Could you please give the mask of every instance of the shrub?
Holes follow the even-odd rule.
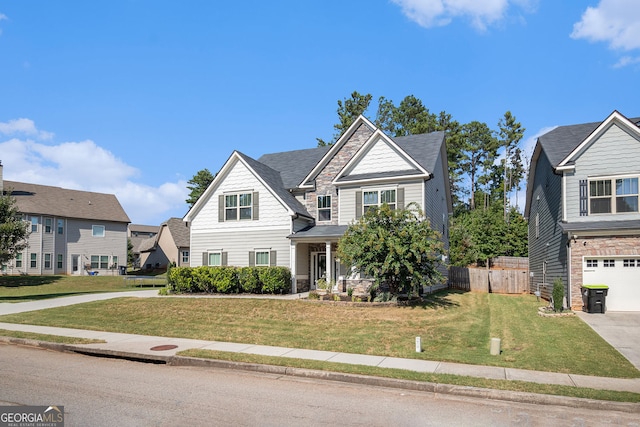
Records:
[[[217,292],[224,293],[238,293],[240,288],[237,273],[237,269],[233,267],[220,266],[211,268],[211,280]]]
[[[167,275],[168,287],[171,292],[180,293],[193,292],[193,282],[192,273],[193,269],[186,267],[178,267],[176,268],[172,268]]]
[[[192,273],[193,279],[193,288],[191,292],[199,292],[214,293],[218,291],[213,280],[213,271],[215,267],[202,266],[194,268]]]
[[[556,278],[553,285],[552,295],[553,301],[553,307],[555,312],[560,312],[563,308],[564,288],[564,284],[561,278]]]
[[[257,267],[242,267],[238,269],[238,279],[241,292],[252,293],[258,293],[261,291],[262,287],[259,276]]]
[[[313,300],[318,300],[320,299],[320,295],[317,293],[318,292],[314,290],[309,292],[308,299]]]
[[[347,290],[347,295],[350,297],[352,297],[353,293],[353,287],[348,287]]]
[[[260,282],[262,283],[262,292],[264,293],[277,294],[287,293],[291,286],[291,281],[290,270],[285,267],[263,267],[258,269]]]

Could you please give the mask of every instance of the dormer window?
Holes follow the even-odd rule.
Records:
[[[331,221],[331,195],[326,195],[324,196],[318,196],[318,221]]]

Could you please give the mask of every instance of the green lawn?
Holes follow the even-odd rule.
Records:
[[[112,276],[0,276],[0,303],[22,302],[45,299],[91,293],[139,290],[141,286],[166,286],[166,278],[162,276],[147,280],[132,280],[132,276],[124,276],[114,275]]]
[[[124,298],[0,317],[0,322],[35,324],[141,334],[258,344],[465,363],[579,374],[618,377],[640,377],[640,372],[577,317],[545,318],[537,315],[538,302],[534,296],[510,296],[449,291],[434,295],[425,303],[408,307],[387,306],[366,307],[296,300],[156,298],[152,299]],[[494,357],[489,354],[491,337],[502,338],[502,354]],[[415,336],[421,336],[423,352],[415,353]]]

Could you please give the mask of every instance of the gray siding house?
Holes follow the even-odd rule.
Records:
[[[351,222],[358,219],[368,208],[386,203],[398,209],[415,202],[430,220],[433,228],[442,233],[445,248],[448,252],[448,221],[452,208],[449,186],[444,132],[393,138],[386,135],[361,115],[334,145],[265,155],[255,160],[237,151],[233,152],[212,183],[184,218],[190,228],[191,266],[210,265],[254,266],[273,265],[290,267],[292,274],[292,292],[299,292],[315,288],[318,279],[322,278],[337,284],[361,279],[346,266],[341,265],[336,256],[337,243]],[[446,276],[447,270],[443,265],[442,271]]]
[[[640,118],[629,119],[615,111],[602,122],[590,123],[559,127],[539,137],[530,166],[525,214],[529,221],[529,257],[531,276],[531,291],[539,291],[548,298],[555,278],[561,278],[566,285],[567,305],[574,309],[581,309],[583,303],[581,289],[582,284],[604,284],[609,286],[606,308],[613,311],[640,311],[640,219],[638,186],[640,177]]]
[[[8,264],[0,266],[3,274],[60,275],[85,275],[90,273],[105,274],[118,274],[118,266],[127,264],[127,226],[130,221],[115,195],[66,189],[57,187],[2,180],[2,167],[0,163],[0,190],[11,194],[16,200],[18,209],[30,224],[27,248]]]

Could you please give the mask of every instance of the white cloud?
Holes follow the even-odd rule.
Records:
[[[0,134],[23,134],[4,141],[0,140],[0,149],[4,180],[56,186],[73,189],[115,194],[133,223],[156,225],[172,216],[183,216],[186,212],[186,200],[188,196],[187,182],[183,180],[161,184],[158,188],[136,182],[136,178],[140,177],[140,171],[116,157],[113,153],[90,140],[52,144],[45,144],[27,138],[32,135],[39,136],[43,133],[37,130],[33,121],[26,119],[19,119],[0,124]]]
[[[612,67],[617,68],[621,68],[625,67],[629,65],[640,64],[640,57],[636,57],[624,56]]]
[[[570,36],[575,39],[585,39],[592,42],[608,42],[611,48],[629,51],[640,48],[640,12],[637,0],[601,0],[597,7],[587,7],[580,21],[574,24],[573,31]]]
[[[534,10],[538,0],[414,0],[392,0],[392,2],[400,6],[404,14],[413,21],[426,28],[448,25],[454,18],[465,17],[470,19],[473,27],[481,31],[485,31],[488,26],[503,19],[510,4],[517,5],[529,12]]]
[[[4,20],[8,20],[8,17],[5,15],[1,13],[0,14],[0,21]],[[2,35],[2,30],[0,27],[0,35]]]
[[[37,130],[33,121],[25,118],[20,118],[4,122],[0,122],[0,134],[8,135],[21,134],[44,140],[48,140],[53,138],[54,134],[50,132],[42,131]]]

